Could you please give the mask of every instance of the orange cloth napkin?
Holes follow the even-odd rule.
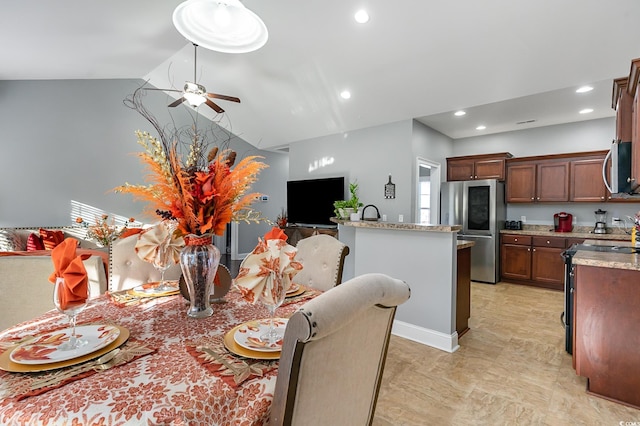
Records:
[[[293,278],[302,268],[302,264],[294,260],[298,249],[286,243],[286,236],[283,231],[275,227],[265,235],[263,239],[259,239],[259,243],[254,249],[243,261],[240,267],[238,276],[235,281],[236,286],[240,291],[244,299],[253,303],[262,300],[272,305],[277,295],[281,295],[289,289]]]
[[[66,238],[63,242],[56,246],[51,252],[51,256],[54,267],[54,272],[49,276],[49,281],[55,284],[57,278],[60,277],[64,278],[65,285],[60,299],[61,305],[61,309],[67,309],[68,305],[75,302],[86,301],[88,293],[88,279],[86,270],[82,261],[90,257],[90,254],[76,256],[77,240],[73,238]]]

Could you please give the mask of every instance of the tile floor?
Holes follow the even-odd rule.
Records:
[[[448,353],[395,336],[392,336],[373,426],[405,425],[640,425],[640,410],[585,394],[586,379],[577,376],[572,368],[571,356],[564,351],[564,331],[560,319],[564,304],[562,292],[504,283],[493,285],[472,283],[470,331],[460,338],[460,349],[454,353]]]

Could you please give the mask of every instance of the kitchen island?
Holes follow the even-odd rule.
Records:
[[[411,286],[411,298],[397,309],[393,330],[394,334],[449,352],[457,351],[459,334],[457,330],[458,251],[470,250],[472,242],[457,242],[457,234],[461,227],[457,225],[422,225],[418,224],[365,221],[337,221],[339,239],[350,247],[350,254],[344,261],[343,281],[365,273],[380,272],[405,281]]]
[[[635,254],[578,250],[573,257],[575,278],[574,301],[573,363],[577,374],[587,378],[587,391],[592,394],[640,409],[640,358],[637,351],[640,346],[640,335],[637,328],[640,323],[640,254]],[[586,240],[585,245],[613,245],[629,247],[631,242],[616,242],[597,240]]]

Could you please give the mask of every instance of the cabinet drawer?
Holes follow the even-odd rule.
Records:
[[[566,240],[565,238],[555,237],[533,236],[533,247],[546,247],[561,248],[565,248]]]
[[[502,237],[502,243],[504,244],[523,245],[531,245],[532,240],[532,236],[523,235],[519,235],[503,234]]]

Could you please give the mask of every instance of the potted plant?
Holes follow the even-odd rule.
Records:
[[[334,211],[337,217],[341,219],[349,219],[351,213],[357,213],[359,208],[363,206],[363,203],[360,202],[357,195],[358,187],[358,183],[350,183],[349,186],[350,197],[349,200],[339,200],[334,202]]]

